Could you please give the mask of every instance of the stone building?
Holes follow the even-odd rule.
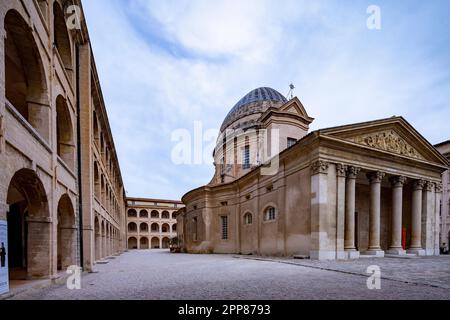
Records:
[[[442,176],[443,189],[440,214],[441,220],[441,237],[440,235],[441,246],[445,248],[447,251],[450,250],[450,171],[445,171]],[[435,146],[437,150],[441,152],[446,158],[450,160],[450,140],[441,143]]]
[[[194,253],[228,253],[290,256],[295,255],[308,256],[314,259],[346,259],[357,258],[361,255],[383,256],[387,254],[402,255],[406,253],[421,255],[439,255],[439,206],[441,195],[441,175],[448,167],[450,163],[401,116],[309,132],[309,124],[313,121],[298,98],[288,100],[275,90],[268,88],[258,88],[249,93],[234,106],[223,123],[214,153],[215,174],[210,183],[185,194],[182,199],[186,207],[178,212],[178,233],[183,251]]]
[[[75,12],[83,13],[80,1],[40,0],[33,1],[1,0],[0,5],[0,28],[2,36],[0,43],[0,220],[8,223],[8,256],[10,280],[53,277],[70,265],[82,265],[89,271],[97,260],[125,249],[125,212],[124,189],[96,69],[85,21],[81,18],[79,26],[75,23],[73,28],[69,28],[68,19],[73,19]],[[72,11],[74,4],[81,11]]]
[[[170,239],[177,237],[177,228],[176,211],[185,206],[179,201],[155,199],[127,198],[127,245],[128,249],[165,249],[169,248]]]

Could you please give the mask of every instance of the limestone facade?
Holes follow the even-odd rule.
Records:
[[[267,138],[258,136],[258,131],[269,128],[267,123],[277,123],[280,152],[265,162],[256,162],[242,171],[242,163],[232,157],[216,163],[216,173],[209,184],[189,192],[181,198],[186,207],[178,212],[178,233],[183,251],[193,253],[228,253],[289,256],[296,255],[307,256],[313,259],[356,259],[362,254],[381,257],[387,254],[402,255],[408,253],[422,255],[439,255],[439,206],[441,195],[441,174],[449,167],[449,162],[402,117],[397,117],[308,132],[308,124],[313,120],[297,98],[281,103],[266,98],[264,102],[269,104],[268,109],[249,112],[247,108],[241,118],[233,117],[233,122],[249,123],[249,117],[253,117],[250,125],[238,133],[232,132],[231,138],[218,138],[215,156],[223,150],[237,150],[240,141],[262,140],[267,145]],[[292,132],[297,133],[292,137],[299,139],[293,144],[286,143]]]
[[[441,220],[441,230],[440,237],[441,245],[445,250],[450,251],[450,171],[448,170],[442,174],[442,196],[440,216]],[[439,144],[435,146],[446,158],[450,160],[450,141],[446,141]]]
[[[123,184],[94,62],[85,21],[81,19],[81,28],[68,29],[67,20],[70,16],[69,5],[77,5],[82,10],[80,1],[40,0],[32,1],[2,0],[0,6],[0,103],[0,220],[8,221],[8,231],[10,279],[49,278],[71,265],[83,265],[86,270],[91,270],[96,260],[125,249],[125,206]],[[96,242],[96,230],[102,239],[101,244]]]
[[[177,236],[177,227],[176,212],[184,206],[181,201],[154,199],[132,198],[127,198],[127,247],[129,250],[138,249],[169,249],[170,240]]]

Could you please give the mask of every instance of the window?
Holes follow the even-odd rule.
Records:
[[[252,214],[250,213],[246,213],[244,216],[244,224],[247,225],[251,225],[252,223]]]
[[[297,139],[288,137],[287,140],[287,147],[289,148],[296,144],[297,143]]]
[[[276,219],[276,211],[274,207],[268,207],[265,212],[265,221],[272,221]]]
[[[222,234],[222,240],[228,240],[228,216],[221,216],[221,220]]]
[[[243,169],[249,169],[250,167],[250,147],[251,146],[247,145],[244,147],[243,154]]]

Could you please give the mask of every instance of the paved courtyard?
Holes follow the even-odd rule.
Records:
[[[42,289],[34,289],[15,295],[11,299],[62,299],[67,300],[76,299],[191,299],[195,300],[212,299],[380,299],[450,299],[450,257],[406,259],[391,258],[377,259],[364,259],[348,262],[324,262],[276,258],[260,260],[256,257],[238,257],[231,255],[197,255],[171,254],[165,250],[127,252],[105,264],[96,265],[96,273],[84,274],[82,278],[82,290],[68,290],[65,285],[53,285]],[[369,290],[366,283],[369,275],[365,272],[370,265],[380,265],[382,278],[380,290]]]

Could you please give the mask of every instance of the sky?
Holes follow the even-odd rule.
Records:
[[[179,199],[188,191],[209,183],[214,173],[212,154],[199,164],[176,164],[172,159],[172,153],[178,142],[172,139],[173,133],[183,129],[194,137],[194,127],[201,125],[203,132],[216,132],[230,109],[248,92],[262,86],[271,87],[286,95],[292,82],[296,87],[294,94],[301,100],[309,115],[315,118],[311,130],[402,115],[432,144],[450,139],[450,18],[450,0],[421,1],[409,0],[385,1],[291,0],[84,0],[83,5],[106,106],[124,181],[127,196],[169,199]],[[371,4],[380,8],[381,29],[369,29],[366,24],[372,13],[366,11]],[[216,139],[203,136],[205,153]]]

